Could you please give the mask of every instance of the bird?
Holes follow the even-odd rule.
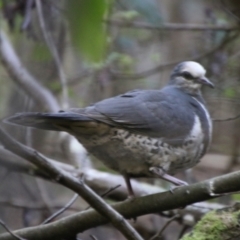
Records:
[[[143,177],[150,178],[154,178],[158,177],[167,181],[177,186],[187,185],[187,183],[173,176],[175,173],[191,168],[197,164],[204,155],[208,149],[211,141],[212,131],[212,121],[201,93],[201,87],[204,85],[214,89],[214,85],[206,76],[206,71],[202,65],[193,61],[185,61],[176,65],[173,69],[167,85],[161,89],[133,90],[95,103],[84,108],[72,108],[68,110],[54,113],[41,113],[31,112],[17,113],[4,121],[11,124],[26,126],[45,130],[64,131],[76,137],[79,142],[85,147],[87,151],[101,161],[108,167],[118,172],[124,177],[128,192],[130,197],[135,195],[131,185],[131,178]]]

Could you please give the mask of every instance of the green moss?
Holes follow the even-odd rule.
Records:
[[[235,201],[240,201],[240,194],[238,193],[239,194],[234,194],[232,195],[232,199]]]
[[[220,214],[215,211],[212,211],[205,215],[197,224],[194,228],[192,232],[185,235],[182,239],[183,240],[217,240],[215,239],[221,240],[225,234],[230,234],[229,229],[235,229],[238,224],[238,222],[240,211],[238,211],[234,213],[225,212]]]

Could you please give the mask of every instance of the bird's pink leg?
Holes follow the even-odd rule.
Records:
[[[164,172],[163,169],[162,169],[158,167],[152,167],[148,170],[150,171],[156,175],[160,178],[169,182],[170,182],[175,185],[178,186],[188,185],[188,183],[172,176]]]
[[[134,198],[135,196],[134,192],[131,185],[130,177],[126,174],[124,174],[124,178],[127,188],[129,194],[129,198]]]

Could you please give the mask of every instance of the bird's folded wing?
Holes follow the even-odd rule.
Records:
[[[159,137],[168,139],[183,138],[188,135],[192,127],[194,119],[191,109],[187,110],[188,106],[185,100],[183,105],[178,98],[177,100],[172,96],[166,94],[166,93],[159,90],[145,90],[143,91],[134,91],[101,101],[89,107],[85,108],[83,114],[83,109],[70,109],[74,112],[78,112],[98,121],[100,121],[116,127],[128,129],[131,131],[151,137]]]

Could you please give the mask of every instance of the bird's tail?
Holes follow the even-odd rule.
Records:
[[[64,112],[60,112],[58,113],[18,113],[10,117],[5,119],[4,122],[16,125],[20,125],[25,126],[41,129],[47,130],[60,131],[66,129],[68,129],[70,124],[72,124],[82,122],[83,124],[92,120],[92,119],[89,118],[81,114],[77,113]]]

